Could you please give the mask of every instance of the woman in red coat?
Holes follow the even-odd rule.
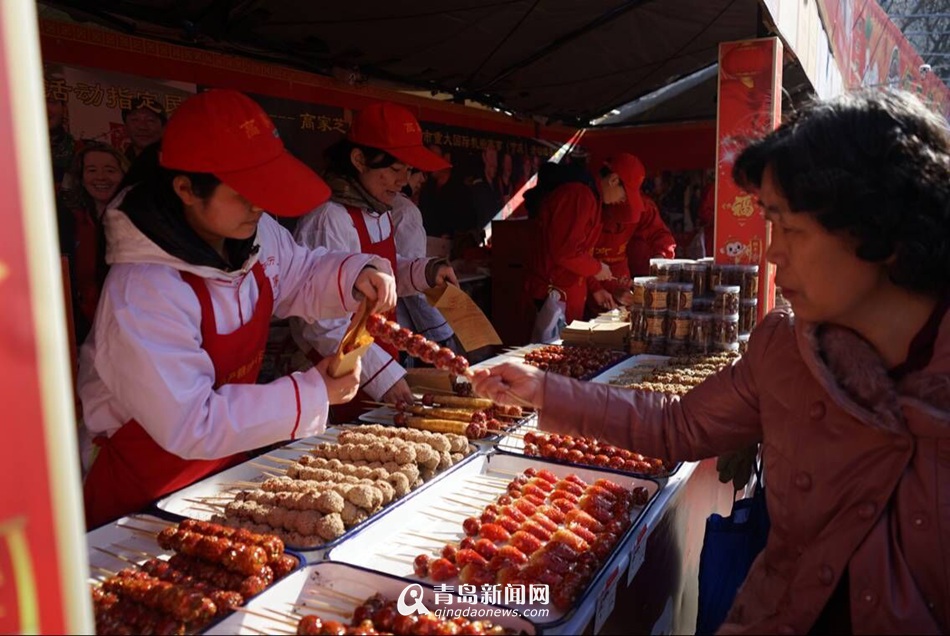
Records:
[[[593,252],[594,257],[611,267],[612,278],[602,282],[592,278],[588,282],[591,309],[597,311],[614,308],[618,303],[624,304],[624,292],[629,292],[629,280],[632,276],[629,262],[631,246],[637,275],[642,274],[643,260],[648,270],[650,257],[671,258],[675,255],[675,240],[658,213],[655,204],[650,207],[640,192],[645,176],[644,166],[637,157],[629,153],[619,153],[605,161],[605,169],[618,176],[626,194],[625,200],[617,204],[603,206],[601,234]]]
[[[945,634],[950,632],[950,507],[946,490],[950,480],[950,142],[945,120],[908,93],[872,91],[814,104],[738,156],[733,169],[734,179],[760,200],[772,232],[766,258],[776,267],[775,280],[794,309],[772,312],[753,329],[746,354],[681,397],[578,381],[524,365],[503,364],[475,373],[475,392],[500,402],[528,403],[541,411],[539,428],[552,433],[588,436],[670,461],[694,461],[761,444],[771,529],[764,549],[752,565],[719,634]]]
[[[546,298],[551,287],[557,289],[566,303],[566,322],[582,318],[587,295],[587,278],[602,280],[612,277],[610,267],[592,255],[600,233],[601,204],[612,204],[622,202],[626,195],[620,177],[610,170],[602,171],[596,182],[585,170],[576,166],[547,163],[539,173],[538,185],[525,193],[525,203],[530,216],[539,218],[541,231],[540,244],[530,262],[526,278],[526,293],[539,304]]]

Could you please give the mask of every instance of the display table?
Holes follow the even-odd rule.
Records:
[[[642,495],[640,503],[631,507],[631,523],[569,610],[522,616],[532,622],[534,632],[544,634],[692,633],[696,625],[698,569],[706,519],[712,512],[728,513],[732,502],[732,486],[720,484],[713,460],[679,464],[669,476],[659,478],[583,465],[547,461],[539,457],[527,456],[513,442],[538,425],[536,416],[530,414],[506,440],[469,444],[470,456],[458,458],[388,507],[366,503],[369,516],[361,522],[351,521],[341,532],[320,543],[294,543],[306,565],[346,564],[372,576],[387,576],[399,584],[423,586],[438,593],[437,581],[414,573],[414,558],[420,554],[434,555],[463,537],[461,518],[475,516],[506,489],[512,476],[544,468],[562,480],[573,475],[590,484],[602,478]],[[331,456],[326,448],[342,442],[341,429],[334,429],[319,437],[298,441],[200,481],[157,502],[151,511],[164,517],[206,519],[219,514],[236,488],[246,489],[266,477],[277,477],[301,455]],[[637,355],[604,366],[593,382],[621,381],[668,360]],[[257,614],[239,611],[215,628],[218,633],[263,633],[248,622]],[[264,592],[254,605],[275,610],[295,595],[281,582]],[[359,436],[374,434],[349,430],[345,460],[354,452],[403,452],[365,444],[361,451]],[[490,359],[477,366],[490,367],[501,362],[522,359],[528,346]],[[139,516],[135,524],[154,524],[140,529],[152,534],[167,521]],[[110,538],[104,546],[107,555],[127,548],[122,540]],[[367,578],[359,594],[349,595],[350,602],[377,590]],[[344,512],[323,510],[325,519]],[[457,583],[454,577],[438,578],[444,582]],[[99,567],[116,570],[118,562]],[[286,479],[309,479],[295,474]],[[90,571],[90,581],[96,580],[96,572]],[[307,461],[296,470],[307,469]]]
[[[628,557],[610,565],[617,569],[615,581],[588,607],[581,608],[570,623],[555,633],[600,634],[671,634],[694,633],[697,613],[699,560],[708,516],[714,513],[728,515],[733,501],[732,485],[719,483],[715,457],[701,462],[683,463],[672,477],[660,480],[661,489],[651,507],[625,545],[617,550]],[[660,357],[643,355],[632,357],[591,381],[606,383],[621,370],[657,362]],[[488,368],[500,362],[521,360],[523,352],[539,345],[529,345],[479,363],[478,368]]]

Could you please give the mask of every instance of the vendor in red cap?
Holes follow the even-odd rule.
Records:
[[[411,170],[434,171],[448,168],[450,164],[423,146],[421,129],[417,120],[407,108],[391,103],[373,103],[357,113],[345,138],[328,149],[326,179],[332,191],[330,201],[319,206],[301,220],[295,231],[295,238],[305,246],[375,255],[388,261],[396,273],[398,296],[416,295],[432,287],[458,283],[454,271],[443,259],[398,257],[395,243],[393,214],[403,205],[412,203],[399,194],[408,182]],[[403,367],[396,361],[397,351],[374,344],[363,358],[361,388],[372,400],[390,403],[413,400]],[[345,332],[348,321],[339,319],[323,319],[303,324],[298,320],[294,325],[294,333],[298,342],[313,361],[333,353]],[[354,400],[352,409],[336,409],[334,421],[347,421],[358,415],[358,400]]]
[[[330,405],[350,400],[358,388],[358,370],[337,380],[328,376],[325,363],[262,385],[256,384],[272,317],[299,316],[308,320],[347,317],[365,297],[375,310],[388,311],[395,305],[395,289],[388,260],[376,256],[304,249],[267,213],[299,217],[324,201],[330,192],[325,183],[286,151],[271,120],[253,100],[233,90],[211,90],[188,99],[168,122],[158,167],[118,194],[104,215],[109,267],[93,329],[81,352],[79,386],[86,428],[97,450],[84,484],[87,524],[92,527],[141,509],[154,500],[241,460],[244,451],[324,431]]]
[[[624,200],[616,204],[603,206],[601,234],[594,249],[594,257],[610,267],[613,278],[601,282],[593,278],[588,279],[589,305],[593,312],[612,309],[619,304],[629,305],[632,300],[629,281],[632,275],[645,274],[649,266],[649,258],[672,258],[675,254],[675,240],[652,201],[647,202],[640,192],[645,176],[645,169],[639,158],[629,153],[621,152],[607,159],[601,170],[602,174],[616,174],[625,192]],[[632,273],[629,264],[631,251],[638,270]]]
[[[575,164],[564,165],[548,162],[541,167],[536,186],[524,193],[525,205],[530,217],[538,219],[540,224],[540,240],[530,257],[525,279],[525,292],[539,310],[552,290],[556,290],[564,303],[567,322],[583,318],[587,295],[587,278],[602,280],[611,278],[612,274],[608,265],[594,257],[593,252],[601,231],[601,205],[610,205],[624,201],[625,192],[618,175],[609,170],[601,172],[597,178],[592,177],[586,169]]]

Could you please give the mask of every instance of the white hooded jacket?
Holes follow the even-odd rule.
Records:
[[[192,265],[166,252],[141,232],[121,210],[120,195],[105,214],[107,261],[112,266],[105,282],[92,331],[80,352],[79,391],[89,436],[111,435],[133,417],[162,448],[185,459],[215,459],[282,441],[321,433],[327,424],[328,400],[325,383],[316,369],[283,377],[265,385],[229,384],[214,389],[215,372],[212,360],[201,346],[201,309],[194,291],[182,278],[179,272],[189,271],[206,279],[219,332],[230,333],[251,318],[260,292],[250,269],[259,260],[273,288],[275,317],[299,316],[308,321],[344,317],[359,305],[352,292],[357,276],[367,264],[391,274],[389,263],[375,256],[306,249],[296,244],[289,232],[266,214],[259,221],[255,244],[258,248],[239,271],[227,272],[217,268]]]
[[[304,216],[296,227],[294,236],[301,244],[337,250],[361,251],[360,239],[352,219],[343,205],[330,200]],[[387,391],[406,375],[406,370],[378,345],[374,343],[364,356],[362,362],[361,388],[375,400],[380,400]],[[313,321],[292,321],[292,331],[299,346],[305,351],[313,348],[322,356],[330,355],[345,332],[347,325],[346,320],[328,319]],[[397,292],[399,297],[412,296],[421,293],[430,288],[425,275],[426,265],[432,260],[423,256],[408,257],[398,250],[397,242]],[[375,214],[363,208],[362,212],[370,240],[375,243],[387,239],[394,231],[392,218],[398,214],[397,207],[413,204],[407,199],[397,195],[392,214]]]

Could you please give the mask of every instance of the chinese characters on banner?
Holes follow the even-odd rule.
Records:
[[[170,117],[180,104],[197,90],[194,84],[166,81],[106,71],[47,63],[44,67],[45,85],[47,100],[65,104],[63,127],[75,140],[93,140],[109,144],[124,152],[131,142],[126,134],[122,114],[123,109],[131,108],[133,101],[140,102],[144,100],[154,112],[162,111]]]
[[[754,40],[721,43],[719,50],[719,91],[718,110],[715,242],[715,261],[721,264],[760,264],[760,296],[758,306],[760,319],[774,306],[774,284],[764,255],[769,238],[764,216],[753,195],[742,190],[733,182],[731,174],[735,160],[749,139],[758,138],[775,129],[780,119],[782,72],[782,44],[776,37]]]
[[[314,170],[321,170],[325,165],[324,153],[328,147],[343,137],[349,125],[343,108],[257,94],[249,94],[265,111],[273,121],[284,144],[290,152]]]

